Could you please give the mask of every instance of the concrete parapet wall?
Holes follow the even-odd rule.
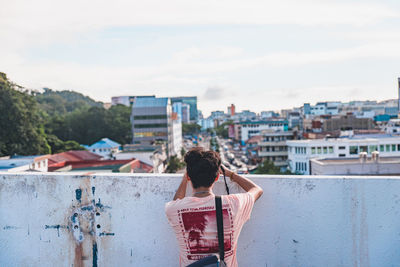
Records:
[[[181,175],[145,175],[109,174],[90,176],[83,176],[67,174],[9,173],[0,173],[0,266],[178,266],[177,242],[164,214],[164,203],[171,200],[181,179]],[[239,266],[398,266],[400,258],[400,179],[385,177],[328,177],[248,176],[264,189],[264,194],[255,206],[250,220],[242,230],[237,251]],[[220,182],[215,189],[216,193],[224,193],[224,185]],[[230,184],[231,190],[237,192],[236,184]]]

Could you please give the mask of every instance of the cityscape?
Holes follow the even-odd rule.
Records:
[[[198,106],[198,96],[158,97],[154,95],[144,96],[114,96],[109,103],[97,102],[76,92],[63,91],[59,92],[46,89],[42,92],[29,92],[60,125],[62,118],[56,109],[59,104],[54,102],[57,98],[64,98],[68,106],[79,106],[83,98],[97,105],[96,109],[87,106],[88,120],[93,121],[100,113],[118,108],[124,108],[123,117],[119,118],[125,121],[124,138],[106,129],[97,141],[100,124],[87,125],[84,139],[76,135],[77,140],[70,140],[74,135],[65,135],[66,128],[45,129],[50,153],[26,153],[28,149],[23,147],[15,148],[7,145],[6,137],[2,137],[3,147],[0,163],[2,171],[13,172],[21,171],[80,172],[91,172],[166,173],[184,172],[184,164],[182,160],[184,153],[197,145],[219,152],[225,166],[234,171],[243,174],[343,175],[400,175],[400,120],[398,119],[400,98],[383,101],[358,101],[344,102],[330,101],[314,103],[304,103],[303,106],[275,111],[267,110],[257,113],[250,110],[237,111],[234,103],[226,106],[226,111],[220,110],[212,111],[208,117],[204,117]],[[71,145],[58,146],[51,137]],[[75,110],[65,111],[64,120]],[[7,76],[3,74],[4,79],[3,86],[8,84]],[[33,140],[20,141],[31,145]],[[81,126],[67,130],[72,133]],[[90,143],[82,143],[83,140],[94,140]],[[96,136],[87,136],[91,131]],[[24,125],[23,121],[14,123]]]

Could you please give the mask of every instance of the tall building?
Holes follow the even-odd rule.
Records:
[[[179,135],[176,130],[173,134],[173,128],[178,130],[178,126],[173,125],[174,121],[172,117],[172,110],[171,103],[169,98],[143,97],[139,98],[136,98],[132,106],[131,118],[133,138],[132,143],[135,144],[150,144],[156,141],[163,141],[167,143],[168,156],[175,154],[175,146],[178,146],[179,140],[174,139]]]
[[[182,122],[185,123],[189,123],[193,120],[190,119],[190,105],[188,104],[182,103]]]
[[[184,104],[188,104],[190,107],[190,122],[196,122],[198,119],[197,99],[197,98],[198,97],[194,96],[192,97],[172,97],[171,100],[171,104],[177,103],[179,102]]]
[[[232,105],[228,106],[228,115],[233,116],[234,116],[236,112],[235,111],[235,105],[234,104],[230,104]]]

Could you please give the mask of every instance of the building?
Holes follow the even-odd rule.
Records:
[[[167,156],[166,149],[165,145],[146,145],[128,144],[123,146],[123,150],[115,155],[116,160],[126,160],[135,158],[151,166],[153,173],[163,173],[166,167]]]
[[[172,141],[172,121],[171,117],[172,113],[171,103],[169,98],[145,97],[147,98],[137,98],[134,102],[132,106],[131,120],[133,137],[132,144],[151,144],[157,141],[164,141],[167,145],[167,150],[173,152]]]
[[[116,105],[120,104],[123,105],[128,106],[128,107],[132,105],[136,98],[147,97],[155,97],[154,95],[152,96],[116,96],[111,98],[111,105]]]
[[[115,153],[118,153],[120,149],[121,145],[118,143],[111,140],[107,138],[102,138],[102,139],[93,144],[89,146],[84,146],[87,150],[93,153],[97,154],[101,156],[105,159],[111,159]]]
[[[288,164],[288,149],[286,141],[291,140],[295,138],[294,132],[290,131],[283,131],[265,130],[261,132],[262,140],[259,145],[258,156],[263,160],[267,160],[273,162],[275,166],[280,167],[282,172],[286,171]]]
[[[263,138],[261,135],[252,136],[252,137],[246,141],[246,147],[247,157],[249,161],[250,164],[252,164],[256,165],[262,161],[260,157],[259,156],[260,145],[263,140]]]
[[[183,103],[182,104],[182,119],[181,117],[182,123],[188,123],[192,122],[190,115],[190,105]]]
[[[175,102],[177,103],[172,104],[172,111],[176,113],[177,113],[179,120],[183,123],[190,123],[190,106],[187,104],[179,102]]]
[[[228,110],[226,111],[228,111],[228,115],[230,116],[234,116],[236,112],[235,110],[235,106],[234,104],[230,104],[232,105],[228,106]]]
[[[245,142],[250,138],[253,136],[257,135],[261,135],[261,132],[265,130],[283,131],[287,131],[288,129],[288,122],[285,120],[270,120],[266,121],[248,121],[240,122],[235,124],[235,139],[239,141]]]
[[[197,96],[194,96],[190,97],[172,97],[171,100],[171,104],[177,103],[188,104],[190,107],[190,122],[197,122],[198,118],[197,100]]]
[[[210,128],[214,128],[214,119],[210,117],[209,118],[201,119],[199,121],[199,125],[201,126],[201,130],[206,130]]]
[[[400,136],[396,136],[383,134],[371,134],[367,135],[356,135],[339,138],[333,138],[287,141],[288,151],[288,165],[290,170],[295,173],[304,174],[310,174],[310,160],[314,158],[357,158],[361,152],[366,152],[370,154],[375,151],[379,151],[382,156],[400,156]]]
[[[276,117],[279,117],[279,114],[273,111],[261,111],[260,116],[260,117],[262,120],[269,119]]]
[[[369,175],[367,176],[375,175],[393,175],[400,176],[400,157],[380,157],[378,152],[373,152],[372,156],[368,158],[366,154],[360,154],[359,158],[339,158],[317,159],[311,159],[310,162],[311,175]]]
[[[382,129],[385,133],[390,134],[400,134],[400,119],[392,119],[388,121],[386,125],[382,126]]]
[[[49,171],[53,171],[58,169],[63,168],[74,162],[91,161],[96,161],[101,160],[102,156],[99,155],[88,151],[80,150],[82,151],[69,151],[55,154],[51,155],[48,159],[48,169]]]
[[[106,160],[102,159],[99,155],[86,151],[69,151],[67,152],[59,153],[50,156],[49,161],[49,171],[54,172],[65,172],[96,173],[118,172],[125,173],[147,173],[152,172],[153,168],[149,165],[137,159],[132,158],[125,160]]]
[[[171,143],[172,141],[171,148],[172,150],[170,154],[172,155],[176,155],[180,156],[181,154],[181,150],[183,145],[182,134],[182,123],[177,114],[173,112],[171,118],[172,128],[171,126],[172,134]]]
[[[355,116],[351,115],[346,115],[344,116],[335,116],[330,118],[324,119],[323,118],[322,129],[324,131],[349,130],[363,129],[365,130],[374,129],[375,127],[373,120],[369,118],[356,118]]]
[[[223,111],[212,111],[210,117],[210,118],[215,119],[223,119],[227,116],[226,115]]]
[[[51,155],[40,155],[38,156],[20,156],[4,157],[0,158],[0,171],[5,172],[18,172],[31,171],[48,172],[48,159]]]
[[[301,116],[300,112],[290,112],[288,116],[288,126],[290,129],[297,128],[300,130],[302,129],[303,125],[302,117]]]

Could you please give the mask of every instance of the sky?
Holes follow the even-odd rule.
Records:
[[[197,96],[199,109],[206,115],[215,110],[225,110],[233,102],[237,109],[257,111],[285,109],[319,101],[380,100],[397,98],[397,79],[400,75],[400,0],[369,1],[365,0],[282,0],[276,1],[262,0],[205,0],[135,1],[74,0],[66,1],[44,0],[0,0],[0,71],[5,72],[12,81],[29,89],[51,88],[55,90],[75,90],[102,102],[110,102],[112,96],[127,95],[186,96]]]

